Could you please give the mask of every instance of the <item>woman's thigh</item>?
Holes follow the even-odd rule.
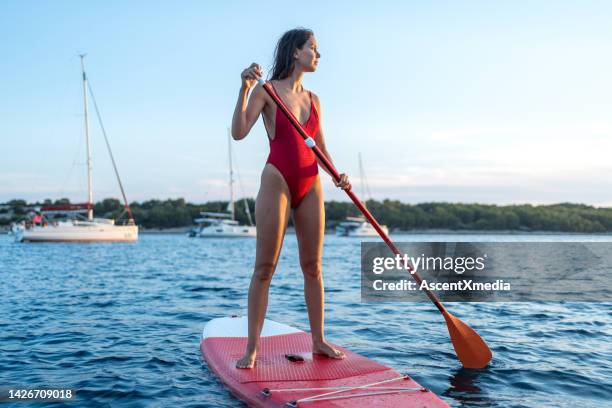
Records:
[[[320,266],[325,225],[325,214],[322,189],[319,176],[318,176],[311,189],[303,199],[298,208],[294,209],[293,218],[297,237],[302,268],[313,269],[313,271],[320,268]]]
[[[286,183],[279,171],[272,164],[266,164],[261,177],[261,186],[256,200],[255,213],[257,235],[255,267],[270,267],[273,269],[278,259],[282,245],[282,243],[288,220],[290,208],[290,194]]]

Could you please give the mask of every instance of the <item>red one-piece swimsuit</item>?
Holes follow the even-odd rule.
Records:
[[[274,139],[269,139],[270,153],[267,162],[275,166],[279,171],[287,183],[291,196],[291,208],[297,208],[318,176],[318,168],[315,154],[305,143],[303,138],[295,129],[289,120],[278,107],[276,110]],[[312,95],[309,91],[310,99],[310,111],[308,119],[302,126],[306,133],[314,139],[319,129],[319,118],[312,99]]]

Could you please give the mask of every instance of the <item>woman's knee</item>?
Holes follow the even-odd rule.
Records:
[[[322,271],[321,261],[316,259],[311,260],[301,261],[301,267],[305,278],[315,279],[319,279],[321,277]]]
[[[256,264],[255,268],[254,275],[258,280],[263,281],[270,281],[275,271],[276,263],[272,262],[263,262]]]

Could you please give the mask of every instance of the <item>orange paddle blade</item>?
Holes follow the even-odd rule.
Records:
[[[486,367],[492,358],[492,352],[479,334],[462,321],[445,310],[443,314],[446,321],[451,340],[456,353],[463,366],[466,368],[480,369]]]

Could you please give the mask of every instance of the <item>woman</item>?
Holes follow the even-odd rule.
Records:
[[[333,358],[344,359],[344,354],[327,343],[324,337],[324,292],[321,268],[322,246],[324,231],[324,204],[316,157],[272,99],[259,84],[253,90],[252,95],[248,98],[249,91],[262,75],[261,67],[254,62],[241,73],[242,82],[232,122],[232,135],[235,140],[244,139],[261,113],[270,143],[270,155],[262,173],[260,189],[256,201],[255,213],[257,230],[256,259],[248,297],[248,340],[245,354],[236,364],[236,368],[252,368],[255,362],[268,301],[269,286],[276,267],[291,209],[298,242],[300,262],[304,277],[304,290],[313,343],[313,353]],[[305,91],[301,83],[305,72],[315,72],[320,57],[313,32],[306,29],[294,29],[285,33],[277,44],[271,82],[277,94],[295,116],[330,161],[320,123],[321,109],[318,97],[309,91]],[[346,190],[351,188],[347,175],[343,173],[337,186]]]

